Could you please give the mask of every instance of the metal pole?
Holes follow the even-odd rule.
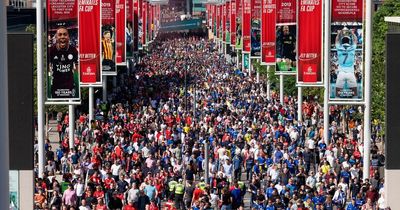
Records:
[[[9,209],[10,200],[9,193],[9,119],[8,96],[8,78],[7,47],[2,47],[0,50],[0,60],[1,58],[0,67],[0,96],[1,100],[0,105],[0,137],[2,144],[0,154],[0,161],[2,168],[0,175],[0,194],[2,195],[0,199],[0,209]],[[7,21],[5,1],[1,1],[0,4],[0,44],[3,46],[7,46],[7,28],[6,19]]]
[[[45,165],[44,136],[44,91],[43,86],[44,88],[43,77],[44,77],[43,70],[43,2],[40,0],[38,0],[36,6],[36,23],[37,31],[36,29],[37,49],[37,108],[38,118],[37,116],[38,124],[38,132],[37,136],[38,140],[38,175],[41,179],[43,177],[44,167]],[[5,27],[0,27],[3,28]]]
[[[363,174],[363,179],[369,178],[370,174],[369,175],[370,159],[370,150],[371,128],[371,87],[371,70],[372,48],[372,1],[368,0],[366,2],[366,17],[365,24],[366,26],[365,41],[365,97],[364,123],[364,141]]]
[[[194,95],[193,98],[194,96],[193,109],[193,117],[195,123],[197,121],[196,118],[197,120],[196,115],[196,83],[194,83],[194,89],[193,87],[194,91]]]
[[[113,79],[113,88],[116,88],[117,86],[117,76],[114,76]]]
[[[103,78],[102,85],[103,89],[102,96],[102,101],[105,102],[107,101],[107,76],[104,75]]]
[[[250,55],[248,57],[249,60],[248,63],[249,64],[248,69],[248,76],[251,77],[252,65]]]
[[[74,105],[69,105],[69,147],[70,149],[74,148],[74,134],[75,128],[74,128],[75,123],[74,110],[75,112],[74,107]]]
[[[282,73],[280,76],[280,102],[283,106],[284,102],[283,101],[284,96],[283,92],[284,86],[283,81],[284,77]]]
[[[184,79],[184,86],[185,102],[185,110],[188,111],[187,95],[187,72],[188,68],[189,67],[185,68]]]
[[[242,70],[243,74],[245,70],[244,62],[245,64],[244,60],[245,61],[244,59],[245,55],[244,57],[245,53],[244,54],[242,50]]]
[[[297,121],[300,122],[302,121],[302,101],[303,103],[302,96],[302,87],[298,87],[298,108],[297,117]]]
[[[93,115],[94,103],[94,87],[89,87],[89,129],[91,129],[91,122],[93,119],[94,113]]]
[[[241,51],[237,50],[236,57],[236,68],[239,68],[239,52]]]
[[[267,91],[266,89],[267,95],[267,99],[270,100],[270,81],[268,75],[268,73],[267,74]],[[268,66],[267,69],[268,67],[268,71],[269,73],[269,71],[271,67],[269,64]]]
[[[205,167],[205,179],[208,184],[209,182],[209,155],[208,140],[206,140],[204,141],[205,153],[205,162],[206,160]]]
[[[329,103],[328,105],[329,97],[329,68],[330,60],[329,62],[330,50],[330,41],[331,43],[330,36],[330,0],[324,0],[325,7],[324,8],[325,19],[324,27],[325,25],[324,36],[324,105],[323,109],[324,115],[324,125],[323,123],[324,129],[324,139],[326,144],[328,145],[330,144],[329,133]]]

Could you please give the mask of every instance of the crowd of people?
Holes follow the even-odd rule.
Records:
[[[50,141],[46,142],[46,164],[43,178],[36,178],[34,200],[37,209],[77,209],[81,210],[96,209],[150,210],[155,209],[185,209],[202,210],[217,209],[292,210],[337,209],[356,210],[385,209],[383,192],[384,182],[381,168],[385,159],[378,145],[381,140],[379,135],[373,135],[371,170],[371,178],[362,179],[363,163],[362,125],[355,115],[363,111],[355,107],[331,106],[329,139],[323,139],[322,107],[314,97],[307,98],[303,104],[303,121],[297,121],[297,101],[296,97],[286,96],[281,103],[275,92],[268,96],[263,83],[257,83],[226,60],[216,49],[216,43],[199,35],[177,34],[161,34],[150,48],[149,53],[141,58],[134,71],[122,78],[109,101],[96,103],[96,119],[90,122],[84,113],[76,119],[75,148],[68,147],[68,115],[61,114],[57,117],[60,147],[52,149]],[[376,126],[373,131],[378,132],[380,128]],[[62,181],[56,178],[62,174]]]

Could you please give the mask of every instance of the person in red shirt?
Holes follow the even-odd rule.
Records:
[[[105,189],[111,189],[111,185],[115,186],[115,181],[112,177],[112,173],[110,171],[108,174],[107,172],[107,177],[104,179],[104,183]]]
[[[104,198],[104,191],[103,191],[101,186],[97,186],[95,192],[93,193],[93,197],[97,198],[95,199],[100,199]]]
[[[123,210],[137,210],[137,209],[134,205],[133,201],[128,201],[128,205],[127,203],[123,208]]]

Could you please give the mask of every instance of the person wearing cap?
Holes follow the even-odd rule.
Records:
[[[184,207],[183,196],[184,198],[185,187],[182,182],[184,181],[181,179],[179,179],[177,185],[176,183],[174,194],[175,192],[175,207],[178,209],[183,209]]]

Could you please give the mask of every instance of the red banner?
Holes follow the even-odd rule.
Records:
[[[231,8],[230,9],[231,13],[230,20],[230,38],[231,46],[235,47],[236,43],[236,11],[237,13],[236,6],[236,0],[231,0],[231,5],[230,3]]]
[[[297,39],[298,43],[298,65],[297,83],[310,83],[314,84],[322,81],[322,36],[323,38],[322,29],[322,1],[318,0],[311,1],[299,1],[298,22],[302,27],[298,27]]]
[[[79,25],[86,27],[81,27],[79,31],[79,38],[80,42],[79,49],[79,60],[81,83],[84,84],[88,84],[101,83],[102,81],[101,71],[100,50],[101,43],[100,42],[101,37],[100,33],[101,29],[101,19],[100,15],[101,9],[100,2],[97,0],[92,0],[88,1],[80,1],[79,10]]]
[[[225,42],[226,40],[226,30],[227,14],[227,9],[226,7],[227,3],[226,3],[222,5],[222,41]]]
[[[277,24],[295,24],[296,22],[296,0],[276,0],[276,12]]]
[[[334,22],[358,21],[362,22],[363,16],[363,0],[351,0],[353,1],[345,0],[347,1],[341,0],[332,0],[332,8],[331,21]]]
[[[217,10],[216,16],[217,24],[216,22],[217,38],[220,39],[221,37],[221,18],[222,14],[221,16],[222,13],[221,8],[223,8],[219,5],[218,5],[216,10]]]
[[[126,26],[126,0],[116,0],[116,44],[117,48],[116,55],[116,60],[117,64],[124,64],[126,61],[126,54],[125,56],[126,49],[125,51],[126,45],[126,34],[125,30]]]
[[[276,0],[263,0],[262,7],[262,20],[261,22],[262,26],[261,54],[262,62],[264,63],[271,64],[275,63],[276,49],[276,34],[275,30],[276,20]]]
[[[47,85],[47,96],[48,100],[57,100],[62,101],[71,99],[76,100],[80,100],[80,91],[78,61],[79,56],[77,47],[78,45],[78,1],[72,0],[60,1],[62,0],[47,0],[47,34],[48,40],[47,47]]]
[[[142,44],[145,45],[146,45],[146,39],[147,33],[146,35],[147,29],[147,2],[143,2],[142,6],[141,10],[142,8]]]
[[[242,7],[243,5],[242,12],[242,27],[243,47],[243,52],[247,52],[250,53],[251,49],[251,39],[250,41],[251,35],[251,0],[243,0],[243,2]]]
[[[138,32],[139,15],[138,0],[133,0],[133,33],[132,37],[133,41],[133,52],[138,52],[138,42],[139,30]]]

